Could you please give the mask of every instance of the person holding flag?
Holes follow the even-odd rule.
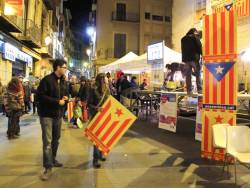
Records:
[[[101,105],[102,107],[102,105],[106,100],[109,97],[110,93],[108,88],[105,82],[105,74],[101,73],[99,73],[96,77],[94,86],[90,89],[90,92],[88,102],[89,112],[90,118],[92,118],[98,113],[96,112],[102,111]],[[102,156],[102,152],[95,146],[94,145],[93,152],[93,164],[94,168],[100,168],[101,166],[99,162],[99,160],[103,161],[107,160]]]

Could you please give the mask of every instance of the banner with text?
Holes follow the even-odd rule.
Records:
[[[159,128],[167,130],[172,132],[176,132],[177,116],[177,94],[162,94],[161,97],[160,107],[159,120]]]

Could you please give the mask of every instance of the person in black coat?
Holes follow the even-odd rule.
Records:
[[[40,122],[42,130],[43,152],[43,165],[45,169],[41,176],[41,180],[47,180],[50,178],[52,171],[52,167],[62,167],[63,165],[56,160],[56,156],[59,144],[59,141],[61,133],[61,127],[64,108],[65,103],[68,99],[68,92],[65,86],[66,84],[64,78],[67,68],[67,63],[63,60],[57,59],[53,61],[53,66],[54,72],[49,75],[45,76],[41,81],[39,85],[37,90],[38,110],[38,114],[40,118]]]
[[[186,77],[186,81],[187,93],[190,94],[192,93],[192,85],[191,81],[192,69],[196,79],[196,84],[198,93],[201,93],[202,91],[201,79],[200,72],[201,71],[200,60],[202,53],[202,45],[199,38],[198,33],[198,32],[195,28],[191,28],[187,33],[181,40],[182,60],[185,64],[184,69],[184,73]]]

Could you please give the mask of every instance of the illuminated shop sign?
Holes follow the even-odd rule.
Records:
[[[4,43],[4,48],[3,52],[4,54],[4,58],[9,60],[12,61],[16,61],[16,59],[20,60],[27,63],[29,67],[31,64],[32,66],[32,61],[33,63],[32,57],[21,51],[17,48],[14,46],[8,43]]]

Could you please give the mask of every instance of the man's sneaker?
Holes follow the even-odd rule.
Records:
[[[98,169],[99,168],[101,167],[101,164],[97,162],[99,161],[97,160],[93,160],[93,167]]]
[[[60,163],[56,160],[53,162],[53,166],[56,167],[62,167],[63,165],[64,164]]]
[[[50,176],[51,178],[52,173],[52,169],[44,169],[46,170],[42,173],[40,179],[41,177],[41,180],[45,181],[49,180]]]
[[[104,162],[105,160],[106,162],[106,158],[104,157],[100,158],[100,160]]]

